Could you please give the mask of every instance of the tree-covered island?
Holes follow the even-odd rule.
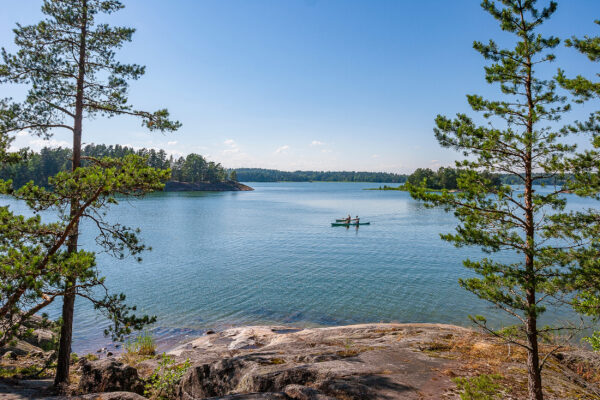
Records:
[[[141,158],[145,163],[149,167],[164,171],[170,171],[164,191],[176,191],[207,190],[211,191],[238,190],[252,190],[248,186],[238,183],[235,171],[228,170],[219,163],[208,161],[201,155],[192,153],[184,157],[178,157],[168,156],[164,150],[146,149],[134,149],[129,146],[88,144],[82,147],[82,166],[92,165],[92,160],[107,157],[118,159],[133,155]],[[14,187],[20,187],[31,181],[36,185],[47,186],[49,178],[60,172],[70,170],[72,166],[72,150],[67,148],[50,148],[46,147],[37,152],[23,150],[27,157],[20,162],[3,166],[0,170],[0,179],[11,179]]]

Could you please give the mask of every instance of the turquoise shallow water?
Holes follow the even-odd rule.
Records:
[[[439,232],[450,232],[456,224],[455,218],[439,209],[426,209],[405,192],[362,190],[379,184],[358,183],[250,183],[256,190],[252,192],[194,193],[157,193],[143,199],[124,202],[114,208],[111,218],[121,224],[141,227],[143,240],[154,249],[144,255],[142,264],[131,259],[117,260],[105,254],[99,256],[98,266],[107,278],[107,286],[117,292],[125,292],[129,300],[142,311],[159,317],[154,332],[164,344],[199,334],[204,330],[245,324],[274,323],[308,326],[387,321],[406,322],[436,322],[469,325],[468,314],[484,314],[494,323],[511,321],[458,286],[457,279],[470,273],[460,263],[464,257],[482,257],[478,249],[458,249],[439,239]],[[101,333],[106,321],[83,300],[78,298],[72,350],[79,352],[94,351],[106,343]],[[330,227],[332,221],[350,213],[372,224],[358,228]],[[84,226],[83,242],[93,246],[94,240],[92,226]],[[59,315],[60,303],[49,309],[51,318]],[[549,319],[563,318],[561,313],[548,314]]]

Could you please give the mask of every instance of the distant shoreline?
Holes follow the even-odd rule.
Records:
[[[393,191],[404,191],[408,192],[409,191],[404,184],[397,187],[393,187],[385,185],[382,187],[376,188],[372,188],[362,189],[365,190],[372,190]],[[431,189],[427,188],[426,191],[431,192],[441,192],[444,190],[440,189]],[[453,192],[457,192],[457,190],[455,189],[451,189],[447,191],[451,193]]]
[[[235,181],[215,182],[216,183],[204,182],[195,183],[172,181],[170,181],[165,184],[164,192],[203,191],[253,191],[253,188],[244,184]]]

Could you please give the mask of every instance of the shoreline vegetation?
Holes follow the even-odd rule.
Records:
[[[120,158],[130,155],[142,156],[150,167],[162,170],[171,169],[171,177],[164,191],[240,191],[250,190],[231,182],[326,182],[397,183],[399,187],[385,186],[369,190],[408,190],[402,186],[408,182],[418,186],[425,178],[429,191],[452,190],[457,189],[458,169],[443,166],[436,171],[426,168],[418,168],[411,174],[400,174],[384,172],[350,171],[286,171],[258,168],[227,168],[218,163],[206,160],[202,155],[192,153],[184,157],[175,157],[160,149],[135,149],[127,146],[96,144],[89,144],[82,148],[82,166],[88,165],[95,159],[100,159],[105,157]],[[47,186],[49,177],[71,169],[71,149],[59,147],[54,148],[46,147],[37,152],[23,149],[27,154],[24,160],[16,164],[4,165],[0,170],[0,179],[12,180],[14,187],[18,188],[30,181],[39,186]],[[505,184],[512,185],[518,183],[511,176],[502,174],[488,174],[495,184]],[[537,184],[560,185],[565,181],[553,178],[535,180]]]
[[[409,190],[405,185],[401,185],[397,187],[396,187],[384,185],[382,186],[377,187],[379,188],[367,188],[362,190],[373,190],[392,191],[402,191],[409,192]],[[444,190],[448,190],[446,189],[440,189],[426,188],[425,190],[428,192],[441,192]],[[454,193],[459,191],[456,189],[449,189],[448,192],[450,193]]]
[[[406,181],[397,187],[385,185],[374,188],[368,188],[364,190],[375,190],[408,191],[407,183],[419,188],[424,182],[426,187],[425,192],[436,193],[442,192],[446,190],[450,193],[455,193],[460,191],[458,182],[461,170],[449,167],[440,167],[436,172],[428,168],[418,168],[411,174],[406,177]],[[522,184],[512,176],[503,174],[497,174],[486,172],[482,172],[480,177],[488,181],[491,187],[499,187],[502,185],[515,185]],[[539,174],[534,174],[536,185],[561,187],[565,185],[567,179],[572,179],[571,174],[564,177],[543,177]]]
[[[253,191],[254,189],[249,186],[236,181],[230,181],[216,182],[200,182],[194,183],[174,181],[170,181],[165,184],[164,192],[171,192],[194,191]]]

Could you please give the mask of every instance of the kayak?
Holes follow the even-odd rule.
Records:
[[[335,221],[339,223],[340,222],[346,222],[347,220],[347,218],[342,218],[344,219],[336,219]]]
[[[370,225],[370,222],[361,222],[357,224],[356,222],[348,223],[340,222],[336,222],[331,224],[333,226],[347,226],[366,225]]]

